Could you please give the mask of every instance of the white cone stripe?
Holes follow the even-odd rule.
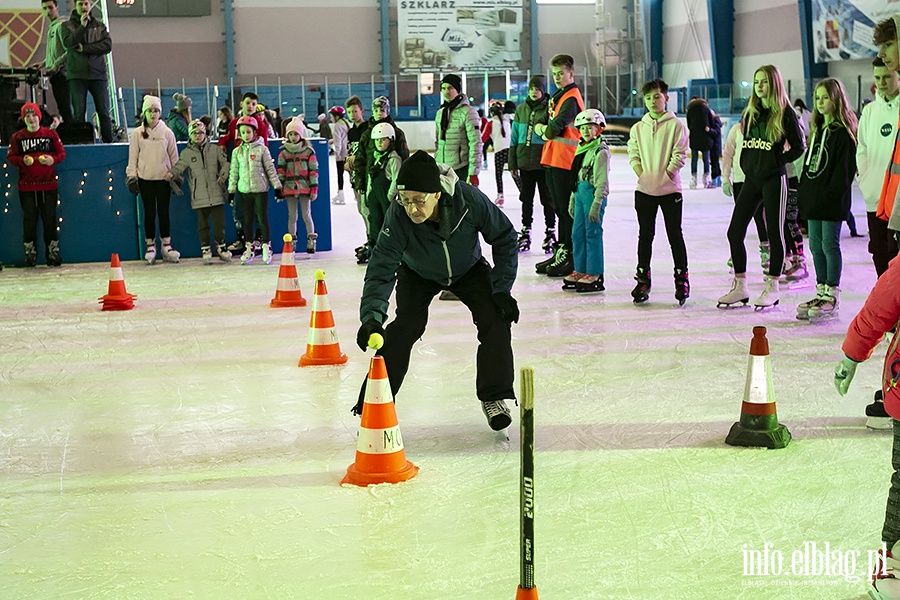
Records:
[[[331,311],[329,300],[327,295],[314,295],[313,299],[313,303],[312,312],[322,312]]]
[[[109,281],[119,281],[123,280],[123,273],[121,267],[110,267],[110,274]]]
[[[399,424],[391,428],[385,429],[371,429],[360,427],[358,437],[357,451],[366,454],[389,454],[404,450]]]
[[[291,251],[282,253],[281,265],[284,266],[291,265],[295,265],[295,260],[294,253]]]
[[[300,290],[299,282],[297,278],[279,278],[278,281],[276,291],[296,291]]]
[[[390,388],[389,379],[384,379],[368,380],[364,402],[370,404],[387,404],[393,402],[393,398]]]
[[[314,328],[310,327],[308,335],[308,345],[330,345],[339,343],[334,327],[324,328]]]
[[[748,374],[745,387],[744,398],[747,403],[768,404],[774,401],[774,391],[771,371],[771,367],[768,356],[752,356],[751,354],[748,365]]]

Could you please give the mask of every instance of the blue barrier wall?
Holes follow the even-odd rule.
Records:
[[[67,158],[56,166],[59,182],[58,230],[61,254],[65,263],[108,261],[112,253],[119,253],[121,260],[137,260],[143,256],[143,230],[138,227],[139,212],[143,213],[140,199],[130,194],[125,186],[125,171],[128,155],[128,144],[66,145]],[[18,169],[6,161],[8,147],[1,147],[0,155],[3,172],[0,184],[3,194],[0,216],[0,262],[7,265],[24,265],[22,213],[17,191]],[[313,220],[318,234],[317,250],[332,250],[329,156],[326,140],[312,139],[319,165],[319,197],[312,205]],[[196,213],[190,208],[190,194],[185,183],[183,196],[172,195],[170,210],[172,244],[187,258],[200,256],[200,241],[198,237]],[[281,252],[282,237],[287,231],[287,207],[285,202],[276,202],[270,190],[268,212],[273,250]],[[226,205],[226,239],[230,242],[236,237],[231,208]],[[42,225],[38,223],[38,264],[45,264],[45,245],[43,241]],[[298,217],[298,248],[305,248],[305,225]],[[276,161],[282,144],[280,140],[269,141],[270,152]]]

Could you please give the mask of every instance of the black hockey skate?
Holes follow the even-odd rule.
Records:
[[[531,242],[530,227],[523,227],[521,231],[517,240],[518,252],[528,252],[531,246]]]
[[[539,274],[546,274],[549,267],[555,262],[559,248],[562,247],[558,244],[554,244],[552,251],[551,256],[543,261],[536,263],[535,268],[535,272]]]
[[[631,293],[634,304],[640,304],[646,302],[649,298],[649,292],[651,288],[651,274],[649,269],[638,267],[635,277],[637,283]]]
[[[679,302],[679,306],[684,306],[685,302],[690,297],[690,292],[689,275],[687,270],[675,269],[674,277],[675,285],[675,299]]]
[[[570,250],[561,244],[554,256],[554,262],[548,267],[546,272],[547,276],[553,278],[564,277],[572,272],[574,268],[574,263]]]
[[[545,254],[550,254],[553,252],[553,248],[556,243],[556,239],[555,232],[554,228],[546,228],[544,241],[542,243],[542,248]]]

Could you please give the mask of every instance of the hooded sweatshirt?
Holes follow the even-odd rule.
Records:
[[[518,259],[516,231],[507,216],[475,187],[459,181],[455,173],[449,166],[438,163],[441,173],[442,193],[437,206],[439,220],[435,222],[428,220],[418,225],[412,222],[401,205],[394,201],[388,208],[383,227],[369,261],[360,306],[360,318],[363,323],[373,318],[383,324],[387,319],[388,304],[396,279],[397,269],[402,263],[423,278],[446,287],[459,280],[478,262],[483,260],[479,236],[492,247],[493,268],[491,274],[493,293],[510,291],[516,277]]]
[[[885,173],[891,163],[900,115],[900,94],[888,102],[881,94],[876,94],[875,100],[864,107],[859,121],[858,132],[858,141],[856,158],[858,170],[858,183],[866,204],[866,212],[876,212],[879,198],[884,181]]]
[[[637,182],[636,190],[652,196],[661,196],[681,192],[680,169],[684,166],[688,145],[688,134],[686,126],[680,121],[672,111],[667,111],[658,119],[653,119],[649,112],[644,115],[641,120],[632,127],[627,147],[631,166],[640,165],[643,171]]]
[[[845,127],[834,124],[817,130],[812,136],[799,183],[798,192],[800,214],[802,219],[842,222],[850,210],[851,194],[851,187],[856,169],[856,146],[855,142]]]
[[[789,105],[783,112],[782,122],[784,137],[773,143],[769,141],[767,123],[770,113],[769,109],[761,107],[752,125],[748,125],[747,116],[742,121],[744,136],[741,157],[741,167],[747,178],[762,181],[781,175],[787,175],[786,165],[801,156],[805,150],[805,143],[796,113]]]

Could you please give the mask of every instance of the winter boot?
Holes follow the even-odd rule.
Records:
[[[797,313],[796,318],[800,320],[809,320],[809,313],[810,309],[821,301],[825,288],[825,284],[821,283],[817,283],[816,288],[816,296],[812,299],[802,303],[797,306]]]
[[[500,192],[494,202],[496,206],[501,207],[501,209],[504,205],[504,195]]]
[[[587,275],[577,272],[573,272],[564,277],[562,287],[563,290],[575,290],[577,287],[576,282]]]
[[[764,242],[759,244],[760,263],[762,268],[764,272],[768,270],[770,261],[770,246],[768,242]]]
[[[318,235],[315,233],[310,233],[307,237],[307,241],[306,250],[307,254],[315,254],[316,250],[316,242]]]
[[[201,247],[201,253],[204,264],[209,265],[212,261],[212,256],[211,247],[207,245]]]
[[[602,274],[598,275],[583,275],[575,284],[577,293],[583,293],[600,292],[605,290],[604,283],[604,278]]]
[[[37,258],[36,248],[34,242],[24,242],[25,262],[25,267],[35,267]]]
[[[866,407],[865,412],[867,419],[866,424],[867,428],[878,430],[889,430],[893,428],[891,416],[886,411],[884,407],[882,390],[876,390],[874,397],[873,402]]]
[[[715,187],[711,180],[709,173],[704,173],[703,180],[704,178],[704,187],[707,189],[711,189]]]
[[[500,431],[507,428],[512,422],[510,410],[504,400],[496,400],[492,401],[486,401],[482,402],[482,408],[485,415],[492,430],[496,431]]]
[[[697,175],[696,173],[692,173],[689,185],[690,189],[696,189],[697,187]]]
[[[253,247],[251,243],[245,243],[244,251],[241,256],[240,260],[242,265],[251,263],[254,257]]]
[[[161,251],[164,261],[174,263],[178,263],[180,259],[180,253],[172,247],[170,237],[161,238]]]
[[[232,254],[227,249],[224,243],[220,243],[216,245],[216,250],[220,260],[224,262],[231,262],[232,258]]]
[[[785,280],[790,282],[804,279],[808,277],[808,272],[804,257],[802,254],[793,254],[785,264],[784,270]]]
[[[546,275],[552,278],[563,277],[573,271],[574,264],[571,253],[567,247],[560,245],[554,261],[547,269]]]
[[[764,279],[765,286],[763,291],[760,295],[754,302],[754,307],[756,311],[760,311],[769,308],[773,307],[779,304],[779,277],[766,275]]]
[[[674,272],[675,293],[674,295],[680,306],[683,306],[686,300],[690,295],[689,274],[687,270],[678,269],[676,268]]]
[[[531,242],[530,227],[523,227],[520,233],[519,237],[517,241],[518,251],[521,252],[527,252],[530,250]]]
[[[545,229],[545,237],[542,243],[542,248],[545,254],[552,254],[553,250],[553,247],[556,243],[555,229],[551,227]]]
[[[271,242],[266,242],[261,244],[262,260],[267,265],[271,264],[273,255],[272,251]]]
[[[333,196],[331,200],[332,204],[337,205],[344,205],[345,203],[344,197],[343,190],[338,190],[338,192]]]
[[[156,243],[155,239],[145,238],[146,249],[145,253],[144,258],[148,265],[153,265],[155,262],[157,253],[156,250]]]
[[[631,293],[634,303],[638,304],[646,302],[649,298],[649,292],[651,288],[651,274],[650,269],[638,267],[634,278],[637,283]]]
[[[731,290],[726,294],[719,298],[717,304],[717,308],[731,308],[738,304],[747,305],[749,298],[749,291],[746,276],[746,274],[735,274]]]
[[[809,308],[808,315],[810,322],[814,323],[823,322],[837,317],[840,304],[840,288],[836,286],[832,286],[825,284],[822,294],[821,300]]]
[[[47,265],[51,267],[58,267],[62,265],[62,260],[59,251],[58,241],[54,240],[49,243],[47,250]]]

